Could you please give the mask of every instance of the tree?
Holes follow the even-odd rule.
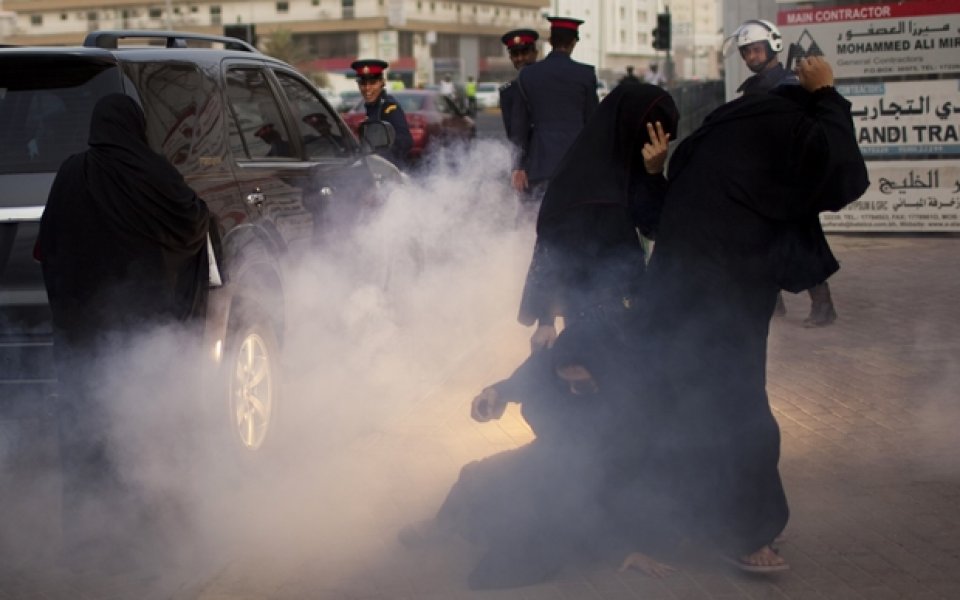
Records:
[[[265,36],[261,39],[262,51],[266,54],[295,66],[305,62],[309,59],[309,52],[303,43],[295,40],[291,31],[283,29],[276,29]]]

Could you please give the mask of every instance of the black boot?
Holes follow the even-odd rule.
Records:
[[[832,300],[830,291],[827,282],[823,282],[808,290],[811,298],[811,311],[809,317],[802,322],[805,327],[821,327],[830,325],[836,320],[837,316]]]

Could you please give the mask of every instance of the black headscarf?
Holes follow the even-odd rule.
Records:
[[[135,101],[121,93],[104,96],[94,107],[90,126],[89,149],[68,158],[60,167],[49,194],[38,237],[38,251],[56,330],[76,343],[100,337],[108,330],[124,331],[148,322],[183,321],[204,314],[208,273],[206,241],[211,219],[206,205],[185,182],[177,170],[148,146],[144,114]]]
[[[117,231],[157,243],[176,257],[195,254],[205,245],[207,230],[207,209],[174,166],[150,148],[147,141],[145,117],[137,103],[127,95],[111,94],[101,99],[93,110],[90,127],[89,144],[83,174],[90,197],[101,213],[115,225]]]
[[[654,188],[666,185],[663,175],[648,175],[643,164],[642,148],[649,140],[646,123],[661,122],[666,132],[675,135],[679,115],[671,96],[659,87],[647,84],[627,83],[619,86],[603,100],[565,156],[556,175],[550,182],[541,206],[537,224],[537,240],[522,297],[518,320],[525,325],[557,315],[568,317],[608,314],[616,318],[629,303],[624,300],[636,296],[644,267],[644,255],[636,229],[648,235],[655,229],[663,199],[662,189],[655,193]]]
[[[660,87],[642,83],[628,83],[618,86],[605,97],[565,156],[545,194],[538,218],[537,228],[539,234],[544,226],[572,207],[583,204],[604,203],[627,205],[637,186],[637,178],[645,175],[641,149],[649,140],[645,124],[659,121],[672,138],[676,137],[679,114],[672,97]]]

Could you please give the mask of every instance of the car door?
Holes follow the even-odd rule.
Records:
[[[287,113],[266,64],[250,61],[228,61],[225,66],[224,80],[229,108],[228,140],[240,196],[243,202],[248,226],[254,226],[278,254],[309,248],[314,229],[313,216],[304,203],[304,192],[309,178],[299,142],[292,134]]]
[[[273,73],[283,94],[293,122],[293,134],[304,153],[304,167],[307,177],[303,184],[304,204],[314,218],[314,244],[324,244],[342,232],[348,231],[365,212],[376,206],[379,200],[378,188],[383,182],[383,173],[371,171],[369,162],[375,157],[363,157],[357,140],[333,108],[316,92],[315,87],[294,72],[274,67]]]

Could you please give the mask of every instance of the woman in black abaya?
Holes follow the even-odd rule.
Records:
[[[720,549],[746,571],[772,571],[787,567],[771,546],[788,521],[788,507],[778,468],[780,445],[779,429],[769,406],[765,388],[767,334],[779,288],[797,292],[824,280],[838,268],[819,225],[818,213],[838,210],[860,196],[868,186],[866,168],[855,138],[849,103],[832,88],[832,70],[821,58],[803,59],[799,68],[800,86],[786,86],[768,94],[745,96],[718,108],[677,148],[671,160],[667,193],[647,280],[655,302],[648,332],[658,349],[656,370],[666,378],[664,403],[675,407],[672,424],[663,424],[664,440],[673,435],[681,484],[677,496],[698,502],[699,531],[710,536]]]
[[[131,348],[134,337],[166,324],[184,324],[203,318],[208,284],[207,236],[211,220],[206,205],[187,185],[178,171],[148,146],[144,113],[136,102],[124,94],[104,96],[94,108],[90,124],[89,149],[66,159],[56,175],[41,221],[37,248],[52,313],[59,388],[58,414],[64,490],[63,513],[67,552],[89,557],[94,539],[101,543],[95,550],[104,550],[132,524],[124,519],[135,510],[117,471],[117,456],[110,442],[110,424],[103,389],[122,355]],[[84,523],[97,530],[78,531]],[[117,555],[125,553],[123,548],[110,547]],[[125,378],[137,377],[136,373],[124,373]]]
[[[657,227],[665,182],[662,173],[669,138],[676,135],[678,112],[670,95],[659,87],[646,84],[625,84],[617,87],[603,100],[566,155],[545,194],[537,220],[537,239],[521,302],[519,321],[526,325],[540,323],[531,342],[534,350],[550,344],[556,336],[554,318],[561,315],[568,321],[587,318],[617,319],[629,308],[639,288],[644,268],[644,251],[637,231],[651,238]]]

